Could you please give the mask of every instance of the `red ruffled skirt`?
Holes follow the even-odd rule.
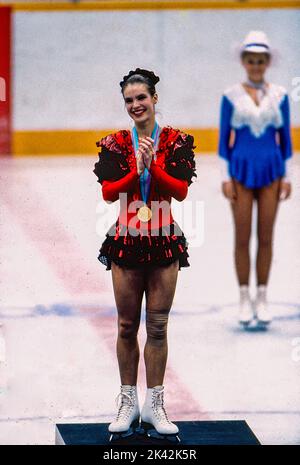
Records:
[[[141,233],[140,231],[130,230],[127,226],[119,224],[119,219],[110,228],[102,245],[99,252],[98,260],[106,266],[106,270],[110,270],[112,261],[120,266],[127,268],[134,268],[152,265],[157,266],[166,266],[179,259],[179,268],[190,266],[188,259],[188,243],[182,231],[179,226],[175,221],[169,225],[160,227],[159,229]]]

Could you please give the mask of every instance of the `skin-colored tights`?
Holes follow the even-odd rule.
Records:
[[[257,285],[267,285],[272,259],[272,252],[273,232],[279,199],[279,180],[274,181],[271,185],[255,190],[246,188],[234,179],[237,197],[236,201],[232,204],[232,208],[235,227],[235,263],[238,280],[240,285],[249,284],[250,266],[250,259],[249,246],[251,234],[252,213],[253,201],[257,197],[257,235],[258,245],[256,259],[256,273]]]
[[[118,326],[117,355],[121,380],[121,384],[136,385],[140,352],[137,337],[140,322],[142,299],[145,291],[146,303],[146,324],[147,338],[144,350],[144,356],[146,369],[147,387],[152,387],[163,384],[168,352],[167,335],[167,327],[169,315],[175,292],[179,265],[178,260],[166,267],[158,267],[152,266],[148,269],[125,269],[112,262],[112,274],[113,286],[118,315]]]

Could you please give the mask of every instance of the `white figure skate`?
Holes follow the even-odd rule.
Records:
[[[259,286],[258,287],[257,294],[255,302],[255,315],[257,320],[257,324],[260,326],[264,327],[268,326],[271,322],[272,320],[272,316],[267,302],[266,295],[266,287],[261,285]]]
[[[251,323],[254,318],[254,313],[252,303],[250,298],[248,286],[244,285],[240,286],[240,294],[239,315],[239,323],[245,327],[246,327]]]
[[[139,426],[139,422],[140,412],[137,394],[137,390],[136,386],[126,385],[121,385],[121,392],[117,395],[116,401],[118,408],[118,412],[115,420],[109,425],[108,429],[111,434],[109,440],[112,441],[127,437],[132,435],[135,433],[135,429]]]
[[[180,442],[178,434],[179,430],[177,426],[169,420],[164,407],[164,386],[159,385],[152,388],[148,388],[144,405],[141,412],[141,427],[140,429],[142,433],[146,433],[146,436],[161,439],[166,439],[171,442],[175,443]]]

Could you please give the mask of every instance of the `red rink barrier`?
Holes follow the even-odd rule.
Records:
[[[0,155],[7,154],[11,154],[12,149],[11,145],[11,68],[11,7],[0,7]]]

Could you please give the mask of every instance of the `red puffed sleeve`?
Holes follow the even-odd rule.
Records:
[[[195,172],[196,170],[194,156],[194,140],[192,136],[176,130],[177,135],[176,138],[170,146],[169,150],[165,158],[164,170],[160,162],[157,163],[153,160],[150,167],[150,171],[158,185],[161,192],[169,195],[180,201],[184,200],[187,197],[188,187],[192,182],[192,177],[197,176]]]
[[[119,194],[131,191],[135,186],[139,176],[135,166],[131,171],[130,169],[125,155],[122,151],[114,135],[109,135],[97,142],[96,145],[101,148],[101,152],[99,152],[99,160],[95,165],[93,171],[97,177],[99,182],[102,186],[102,194],[104,200],[113,202],[119,199]]]
[[[119,194],[131,191],[136,186],[136,182],[139,177],[136,169],[126,175],[121,179],[117,181],[110,181],[104,180],[102,184],[102,193],[104,201],[109,201],[113,202],[119,199]]]
[[[197,177],[196,170],[195,158],[194,149],[194,140],[193,136],[184,133],[179,131],[174,144],[173,148],[167,156],[165,162],[165,168],[168,174],[178,179],[186,180],[189,186],[193,182],[192,177]]]
[[[180,180],[175,178],[164,171],[161,166],[157,164],[153,161],[150,167],[150,172],[158,186],[161,192],[175,198],[176,200],[181,201],[185,199],[187,195],[188,189],[188,182],[185,180]]]

